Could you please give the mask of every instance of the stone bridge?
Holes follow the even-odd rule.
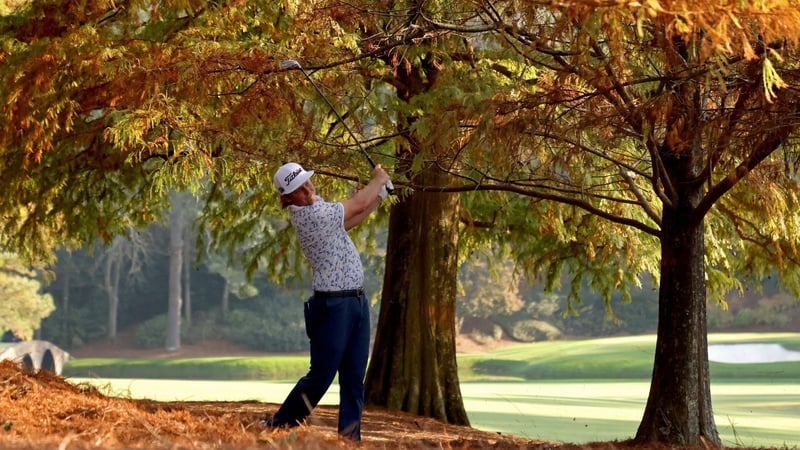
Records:
[[[47,341],[35,340],[30,340],[14,343],[4,343],[0,344],[0,360],[8,359],[17,362],[26,370],[31,372],[35,372],[43,369],[57,374],[61,374],[64,363],[68,361],[70,357],[68,353],[55,345]]]

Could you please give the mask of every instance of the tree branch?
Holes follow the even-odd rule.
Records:
[[[544,200],[548,200],[577,207],[592,214],[612,222],[632,227],[639,230],[656,237],[660,237],[660,230],[637,220],[613,214],[598,208],[585,201],[570,197],[561,195],[546,193],[511,184],[488,184],[453,186],[426,186],[409,183],[408,186],[419,192],[460,192],[483,191],[496,191],[509,192],[525,196]]]
[[[766,135],[763,141],[756,146],[746,159],[745,159],[725,177],[716,184],[711,187],[693,212],[693,220],[699,220],[704,217],[717,201],[743,179],[757,166],[784,143],[794,129],[794,125],[784,125],[771,134]]]

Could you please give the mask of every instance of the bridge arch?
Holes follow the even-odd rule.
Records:
[[[46,370],[56,374],[61,374],[64,363],[68,361],[70,357],[69,353],[48,341],[36,340],[24,341],[0,347],[0,360],[10,359],[16,362],[22,366],[26,371],[35,372],[41,370]]]
[[[40,370],[45,370],[49,371],[53,373],[57,373],[56,370],[55,359],[51,350],[48,349],[43,352],[41,363],[40,366]]]

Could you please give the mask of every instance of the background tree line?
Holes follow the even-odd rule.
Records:
[[[96,341],[115,341],[119,330],[133,330],[136,346],[142,348],[162,348],[166,346],[169,273],[168,226],[155,224],[144,230],[132,232],[128,238],[117,236],[109,246],[101,242],[77,251],[58,250],[56,262],[48,271],[51,282],[29,270],[14,275],[9,262],[5,262],[0,287],[7,301],[0,317],[0,328],[17,331],[19,337],[32,337],[35,329],[39,338],[48,340],[68,350]],[[505,339],[523,342],[630,334],[655,333],[657,324],[657,298],[655,286],[650,283],[633,292],[631,302],[624,303],[619,295],[613,295],[609,305],[586,285],[581,289],[579,305],[571,312],[565,310],[567,293],[562,290],[547,293],[541,286],[515,276],[511,264],[476,257],[461,265],[457,330],[475,340],[484,343]],[[295,286],[279,285],[259,275],[249,281],[244,269],[234,270],[218,256],[204,257],[198,262],[194,257],[195,229],[188,225],[185,242],[187,246],[183,270],[191,271],[191,277],[184,277],[181,336],[184,343],[200,343],[205,340],[223,339],[266,352],[299,351],[307,349],[301,313],[296,306],[307,293],[302,282]],[[762,286],[726,296],[728,307],[715,306],[709,310],[709,330],[714,331],[737,331],[758,329],[796,331],[800,321],[800,306],[790,294],[780,291],[774,280],[767,280]],[[367,254],[367,282],[371,292],[379,292],[381,260]],[[34,285],[27,292],[11,295],[18,283],[26,280]],[[378,309],[374,304],[372,327],[376,328]],[[378,242],[376,252],[381,253],[386,243]]]

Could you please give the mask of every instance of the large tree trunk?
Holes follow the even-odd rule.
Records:
[[[659,293],[659,315],[654,364],[648,401],[635,440],[642,442],[658,441],[675,445],[696,446],[721,446],[712,411],[707,343],[704,221],[693,212],[702,197],[702,184],[691,181],[700,166],[682,154],[665,163],[669,172],[682,175],[672,180],[678,191],[674,205],[663,208],[661,232],[661,275]]]
[[[664,226],[659,297],[659,310],[658,333],[650,392],[642,421],[635,439],[643,441],[658,441],[681,445],[696,446],[707,444],[717,446],[721,445],[712,412],[708,363],[703,229],[702,224],[686,226]]]
[[[366,403],[437,419],[454,424],[468,425],[469,421],[463,404],[457,372],[455,340],[455,307],[457,272],[458,222],[458,197],[454,194],[430,192],[417,192],[393,207],[390,221],[384,282],[375,343],[366,378]],[[441,172],[428,171],[420,175],[419,183],[428,186],[440,185],[445,177]]]

